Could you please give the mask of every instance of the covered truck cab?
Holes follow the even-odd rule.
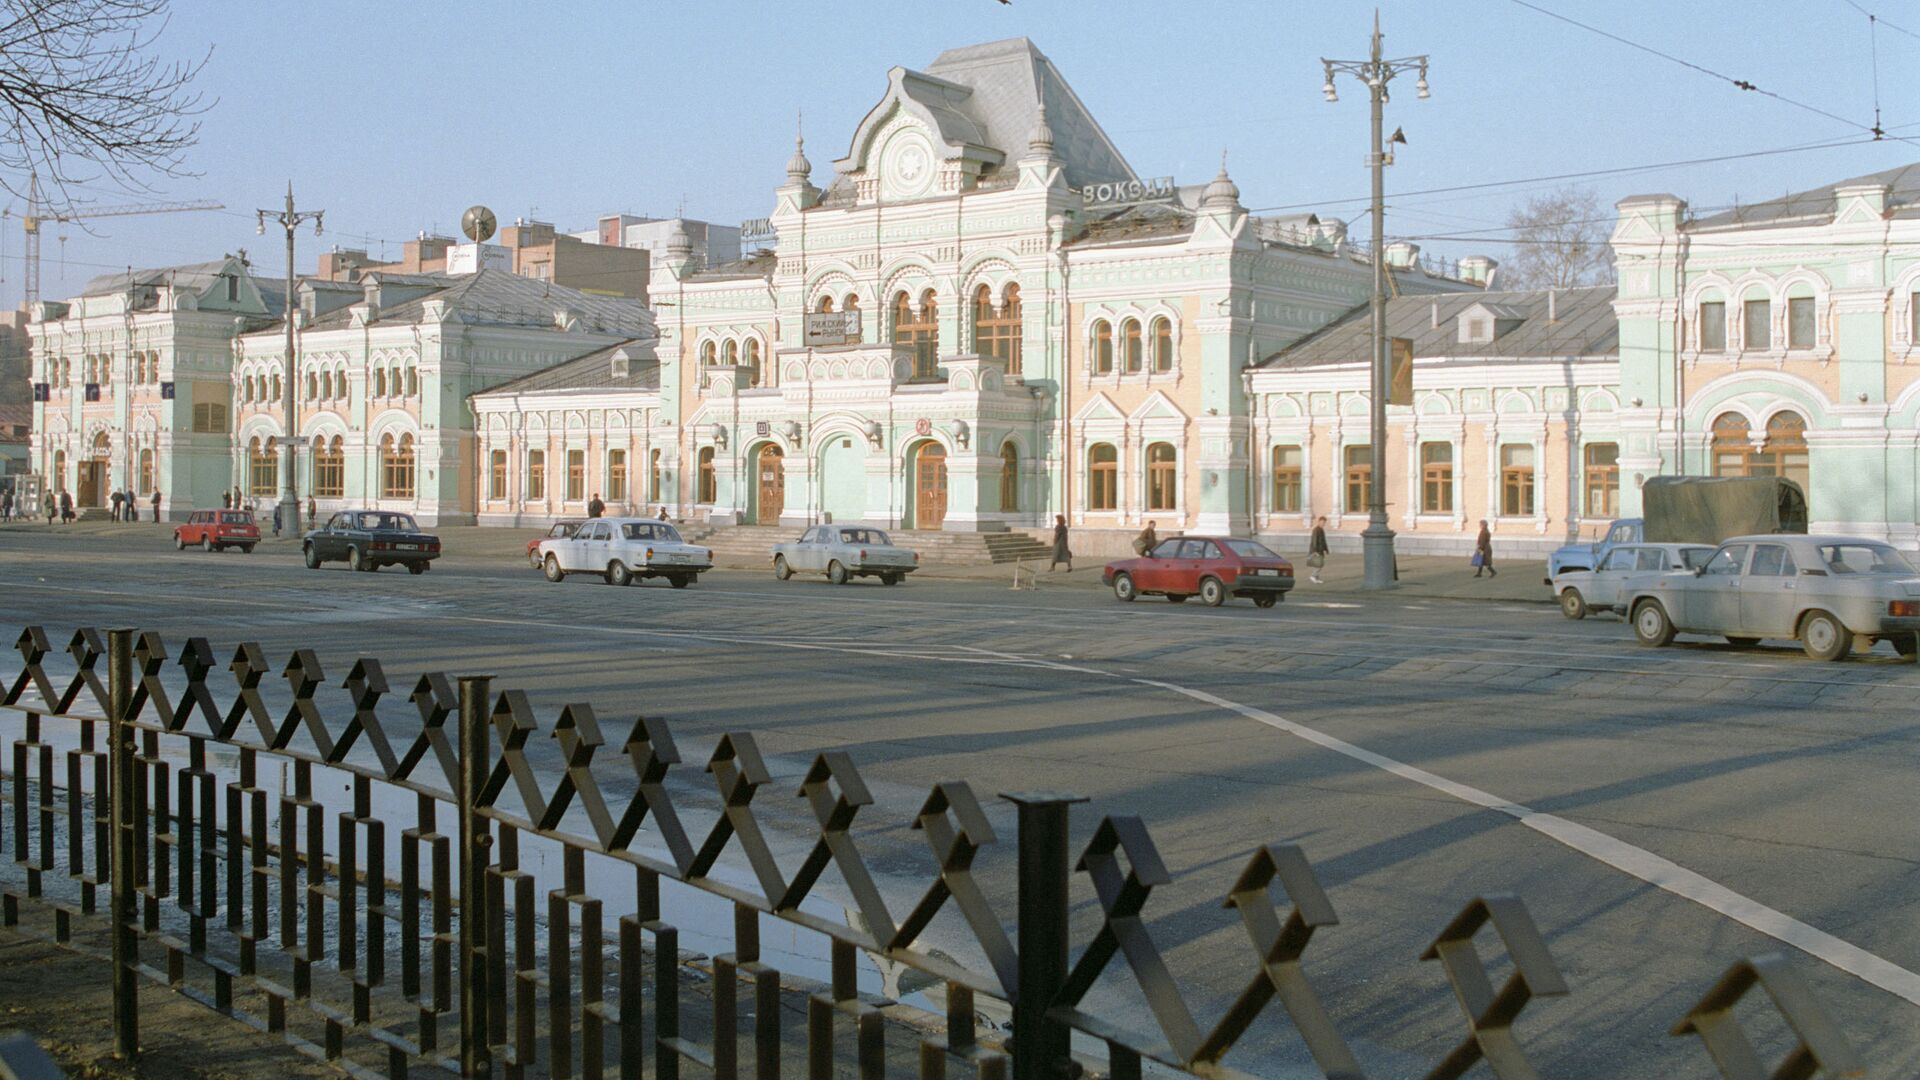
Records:
[[[1759,534],[1805,534],[1809,528],[1806,495],[1796,482],[1782,477],[1697,477],[1676,476],[1648,478],[1642,489],[1645,542],[1718,544],[1732,536]]]

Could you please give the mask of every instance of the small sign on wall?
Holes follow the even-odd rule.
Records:
[[[916,434],[920,436],[926,436],[931,434],[932,428],[932,421],[928,418],[923,417],[916,420],[915,427]]]

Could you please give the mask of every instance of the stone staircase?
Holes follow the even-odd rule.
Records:
[[[1019,560],[1045,560],[1050,549],[1026,532],[974,533],[910,530],[888,530],[895,543],[918,552],[923,566],[955,566],[1009,563]],[[805,529],[798,527],[687,525],[681,530],[688,542],[713,549],[716,565],[739,567],[763,567],[771,565],[771,548],[776,543],[797,540]]]

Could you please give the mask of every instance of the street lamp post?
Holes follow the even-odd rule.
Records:
[[[257,233],[264,234],[267,221],[272,220],[284,227],[286,239],[286,292],[284,306],[286,345],[284,386],[285,390],[285,419],[284,434],[278,441],[281,451],[281,485],[279,517],[283,529],[298,536],[299,509],[296,463],[298,439],[297,400],[297,359],[295,353],[294,311],[295,299],[295,229],[310,220],[314,223],[314,236],[322,236],[324,211],[296,211],[291,180],[289,182],[284,209],[280,211],[257,210]]]
[[[1389,525],[1386,507],[1387,474],[1386,411],[1389,388],[1388,354],[1385,327],[1386,273],[1384,231],[1384,166],[1392,162],[1383,145],[1383,106],[1389,99],[1387,85],[1395,76],[1411,70],[1418,70],[1417,95],[1422,99],[1429,97],[1427,74],[1429,58],[1425,55],[1390,60],[1382,58],[1382,37],[1376,11],[1369,60],[1361,61],[1322,60],[1326,75],[1324,92],[1327,102],[1338,101],[1334,81],[1336,73],[1351,74],[1369,86],[1371,110],[1371,152],[1368,158],[1372,188],[1373,281],[1371,303],[1373,349],[1370,396],[1370,448],[1372,460],[1368,499],[1368,526],[1363,533],[1364,587],[1370,591],[1392,588],[1395,580],[1394,534]],[[1404,141],[1396,130],[1396,141]]]

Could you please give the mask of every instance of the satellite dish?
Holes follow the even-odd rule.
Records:
[[[484,243],[495,234],[497,219],[494,213],[486,206],[476,205],[467,209],[462,215],[461,226],[463,233],[475,243]]]

